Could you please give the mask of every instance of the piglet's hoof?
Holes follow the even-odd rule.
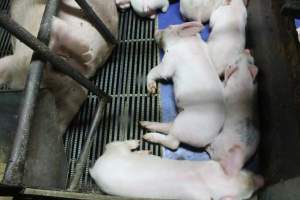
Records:
[[[148,83],[147,86],[147,87],[149,94],[155,94],[156,93],[157,85],[155,81],[152,81]]]

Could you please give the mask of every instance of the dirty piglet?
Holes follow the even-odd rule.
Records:
[[[131,150],[136,149],[139,145],[139,141],[133,140],[119,142],[114,142],[107,144],[103,155],[97,160],[95,164],[90,170],[90,174],[102,191],[108,194],[134,198],[147,198],[170,199],[207,200],[215,199],[218,200],[229,200],[246,199],[250,197],[254,191],[263,185],[263,178],[248,171],[239,171],[236,176],[228,176],[218,162],[214,161],[199,161],[171,160],[148,154],[150,152],[144,151],[140,151],[132,152]]]

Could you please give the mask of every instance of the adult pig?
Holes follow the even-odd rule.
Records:
[[[147,78],[147,85],[149,93],[154,93],[157,87],[156,80],[161,79],[172,79],[174,84],[174,93],[177,106],[184,111],[179,113],[173,123],[140,122],[142,126],[152,131],[157,131],[168,135],[164,135],[155,132],[146,134],[143,138],[149,141],[159,143],[169,148],[174,149],[178,148],[180,141],[196,147],[204,147],[213,141],[214,138],[219,134],[224,122],[225,109],[222,84],[208,55],[206,43],[200,37],[198,33],[203,27],[200,22],[189,22],[179,25],[172,25],[165,29],[156,33],[156,40],[160,46],[164,49],[165,54],[161,63],[149,72]]]
[[[236,176],[228,176],[218,162],[214,161],[196,161],[174,160],[164,159],[158,156],[150,155],[143,151],[132,152],[132,150],[138,147],[139,141],[132,140],[121,142],[113,142],[107,145],[104,153],[96,162],[93,168],[90,169],[90,174],[100,188],[105,192],[109,194],[133,198],[147,198],[170,199],[199,200],[225,200],[246,199],[250,197],[254,191],[263,185],[263,178],[246,171],[239,171]]]
[[[113,46],[105,41],[104,39],[90,23],[86,19],[82,11],[74,0],[62,0],[58,16],[53,18],[51,34],[50,47],[54,52],[64,57],[72,66],[76,68],[84,75],[88,78],[95,74],[95,71],[106,61],[112,50]],[[0,59],[0,84],[7,84],[11,88],[18,89],[23,88],[28,70],[32,54],[32,50],[18,40],[13,38],[13,55]],[[13,0],[11,4],[11,17],[31,33],[36,36],[38,32],[47,0]],[[113,34],[117,35],[118,16],[116,8],[114,3],[108,0],[103,1],[93,0],[89,0],[91,5]]]
[[[79,6],[72,0],[61,0],[60,10],[57,17],[53,18],[50,44],[50,48],[56,53],[64,57],[66,61],[81,72],[84,76],[88,78],[94,75],[97,69],[102,66],[112,52],[113,46],[105,41],[101,34],[88,22]],[[50,67],[46,67],[43,84],[55,97],[59,114],[59,121],[62,133],[64,132],[67,126],[79,109],[87,95],[87,91],[69,77],[55,71]],[[0,84],[6,84],[13,89],[20,89],[24,87],[29,65],[33,51],[18,40],[13,38],[13,54],[0,59]],[[11,17],[15,20],[32,34],[36,36],[38,32],[47,0],[13,0],[11,3]],[[89,0],[90,4],[106,25],[115,36],[117,35],[118,21],[118,15],[115,3],[109,0]]]

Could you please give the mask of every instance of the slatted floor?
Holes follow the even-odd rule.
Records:
[[[156,22],[142,19],[137,17],[131,10],[120,14],[119,33],[120,44],[117,46],[108,62],[99,72],[94,80],[97,86],[113,96],[113,101],[106,109],[104,120],[100,125],[97,135],[94,141],[90,157],[81,181],[82,188],[89,189],[93,188],[93,183],[88,174],[88,169],[103,152],[103,148],[106,143],[116,140],[135,139],[140,139],[144,132],[138,125],[138,121],[143,120],[147,120],[160,121],[159,96],[148,96],[146,89],[146,76],[150,69],[158,63],[158,50],[153,38]],[[88,100],[82,108],[80,113],[67,132],[65,141],[67,154],[70,168],[69,173],[69,178],[73,175],[76,161],[78,158],[91,121],[91,113],[96,107],[96,97],[90,96]],[[154,154],[160,155],[160,150],[159,146],[147,143],[143,143],[142,149],[151,149]]]
[[[140,139],[145,132],[138,125],[138,121],[143,120],[147,120],[160,121],[159,96],[148,96],[146,89],[146,76],[150,69],[158,63],[158,49],[153,38],[156,25],[156,21],[152,21],[139,18],[130,10],[126,12],[120,13],[119,28],[119,37],[120,43],[115,49],[110,59],[97,74],[93,80],[95,84],[113,97],[112,103],[108,105],[105,111],[104,119],[99,126],[91,151],[90,156],[80,183],[83,190],[91,190],[96,188],[88,173],[88,169],[103,152],[105,144],[115,140],[136,139]],[[65,149],[68,159],[69,165],[68,182],[74,173],[75,164],[78,159],[86,137],[93,117],[92,115],[96,108],[97,104],[96,98],[91,94],[82,107],[80,112],[75,118],[66,133],[65,138]],[[10,39],[10,35],[0,28],[0,57],[11,53]],[[146,149],[151,149],[155,155],[160,155],[160,147],[149,143],[143,143],[141,148]],[[8,9],[9,0],[0,0],[0,9]]]

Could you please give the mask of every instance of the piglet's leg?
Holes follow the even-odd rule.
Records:
[[[79,35],[74,32],[70,26],[62,20],[56,17],[53,18],[52,27],[52,37],[55,38],[53,46],[57,48],[55,49],[60,49],[60,51],[66,51],[75,58],[79,56],[78,61],[85,63],[89,62],[91,60],[92,56],[89,52],[89,45],[86,44]]]
[[[151,131],[155,131],[163,133],[168,134],[170,129],[171,129],[172,125],[172,123],[165,123],[153,122],[145,121],[141,121],[140,124],[142,127]]]
[[[174,150],[178,148],[180,142],[173,136],[171,135],[163,135],[159,133],[153,133],[148,133],[142,137],[149,142],[158,143],[164,146]]]
[[[174,73],[175,70],[174,69],[172,66],[167,64],[163,61],[163,62],[156,66],[157,67],[152,68],[150,72],[148,73],[147,78],[147,87],[148,91],[150,94],[154,94],[156,91],[157,87],[156,80],[161,79],[167,79],[172,77]]]

